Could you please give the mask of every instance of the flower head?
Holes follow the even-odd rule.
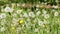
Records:
[[[6,14],[5,13],[1,13],[0,16],[1,19],[6,17]]]
[[[8,6],[6,6],[4,10],[6,12],[13,12],[13,9]]]
[[[18,14],[19,14],[24,10],[21,9],[16,11],[17,13]]]
[[[58,16],[59,14],[60,13],[56,12],[55,11],[54,16]]]
[[[46,19],[50,17],[50,15],[49,14],[45,14],[44,17]]]
[[[21,25],[24,21],[25,20],[19,20],[19,22]]]
[[[33,18],[35,17],[35,16],[34,12],[29,12],[29,16]]]

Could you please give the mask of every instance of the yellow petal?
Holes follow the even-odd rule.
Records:
[[[21,24],[25,21],[22,20],[20,20],[19,23]]]

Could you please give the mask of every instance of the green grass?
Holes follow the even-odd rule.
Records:
[[[47,13],[51,16],[47,19],[46,20],[42,15],[42,10],[41,13],[38,17],[36,14],[37,11],[32,11],[36,13],[34,13],[35,15],[35,17],[34,18],[30,17],[26,18],[27,17],[23,17],[19,16],[22,14],[22,16],[25,11],[27,12],[25,13],[29,13],[29,11],[23,9],[22,13],[18,14],[17,15],[16,11],[12,12],[10,16],[9,13],[3,12],[6,14],[6,18],[2,19],[0,19],[0,22],[5,19],[6,22],[2,21],[4,22],[1,22],[5,24],[3,25],[0,24],[0,28],[1,30],[1,27],[5,27],[6,30],[2,32],[0,31],[0,34],[60,34],[60,14],[56,17],[52,14],[54,14],[52,11],[51,13],[52,9],[46,9]],[[24,19],[24,23],[23,24],[19,24],[18,21],[16,23],[19,25],[12,26],[16,28],[13,30],[11,30],[11,26],[12,28],[11,24],[15,25],[13,24],[15,24],[15,20],[14,23],[12,22],[13,18],[17,19],[18,20],[18,19],[23,18]],[[40,19],[42,22],[44,19],[47,21],[46,25],[45,23],[43,28],[43,26],[39,26],[38,24],[38,20],[37,22],[32,21],[37,18]],[[17,28],[21,29],[19,30],[21,31],[16,32]],[[35,30],[36,27],[38,30],[37,32],[34,32]],[[60,13],[60,11],[60,10],[56,10],[56,11]],[[13,15],[15,12],[16,16],[13,16]],[[26,19],[30,19],[30,21],[29,21]],[[18,9],[17,8],[17,10],[18,10]],[[40,9],[39,8],[39,10],[40,10]],[[59,20],[59,21],[58,22],[58,20]]]

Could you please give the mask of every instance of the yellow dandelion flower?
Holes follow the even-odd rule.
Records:
[[[19,22],[21,25],[24,21],[23,20],[19,20]]]

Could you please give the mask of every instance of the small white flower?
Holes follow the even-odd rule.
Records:
[[[5,13],[1,13],[0,16],[1,20],[3,18],[6,18],[6,14]]]
[[[18,15],[19,14],[23,11],[21,10],[18,10],[16,11]]]
[[[25,13],[24,12],[23,17],[28,17],[28,15],[29,14]]]
[[[35,14],[38,16],[42,13],[39,11]]]
[[[41,26],[43,25],[43,21],[38,21],[38,25]]]
[[[29,12],[29,16],[33,18],[35,17],[35,14],[33,12]]]
[[[50,15],[49,14],[45,14],[44,17],[46,19],[50,17]]]
[[[47,11],[43,9],[42,12],[43,14],[47,14]]]
[[[60,13],[56,12],[55,11],[54,16],[58,16],[59,14]]]
[[[4,10],[6,12],[13,12],[13,9],[7,6],[6,6]]]
[[[1,27],[0,31],[3,32],[5,31],[5,28],[3,27]]]

